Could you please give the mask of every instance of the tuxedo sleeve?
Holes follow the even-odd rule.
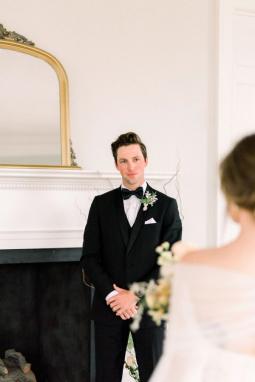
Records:
[[[166,241],[170,243],[170,247],[177,241],[181,240],[182,234],[182,223],[179,214],[177,203],[175,199],[169,197],[168,203],[165,209],[162,225],[159,245]],[[155,265],[151,272],[147,274],[143,281],[148,281],[152,279],[158,279],[159,275],[159,267],[156,262]]]
[[[104,299],[113,289],[113,282],[103,268],[101,258],[101,252],[102,244],[100,228],[99,215],[97,201],[97,197],[95,197],[92,203],[84,233],[83,250],[81,261],[81,265],[84,270],[86,276],[96,289],[102,296]]]
[[[158,244],[160,244],[166,241],[170,243],[170,247],[176,242],[182,239],[182,223],[179,214],[177,203],[175,199],[171,198],[170,197],[169,201],[164,217],[162,228],[161,239],[161,243]]]

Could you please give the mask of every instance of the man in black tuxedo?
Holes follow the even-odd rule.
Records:
[[[127,133],[122,135],[111,145],[116,167],[122,176],[122,183],[121,187],[95,197],[91,206],[84,234],[83,256],[81,262],[86,274],[95,287],[95,292],[92,307],[92,318],[95,324],[96,382],[121,382],[130,323],[137,311],[138,297],[128,290],[129,285],[134,282],[157,279],[158,275],[157,254],[154,249],[165,240],[172,244],[181,239],[182,227],[176,201],[162,193],[151,188],[144,180],[144,171],[147,164],[147,156],[146,147],[135,133]],[[164,325],[156,326],[148,315],[144,315],[138,331],[132,334],[135,348],[141,382],[147,382],[161,354],[164,334]],[[141,201],[146,192],[155,193],[157,200],[145,210]]]

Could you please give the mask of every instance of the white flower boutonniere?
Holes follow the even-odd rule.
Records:
[[[155,205],[154,204],[158,199],[155,192],[150,193],[149,191],[146,191],[145,194],[141,200],[141,202],[143,205],[143,211],[145,211],[147,210],[149,205],[151,206]]]

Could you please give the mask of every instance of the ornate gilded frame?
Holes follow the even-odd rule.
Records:
[[[61,63],[51,54],[41,49],[34,47],[32,42],[27,40],[21,42],[17,42],[17,38],[10,38],[2,39],[0,35],[0,49],[4,49],[11,50],[34,56],[35,57],[45,61],[54,69],[58,78],[59,86],[60,112],[61,145],[61,166],[51,165],[3,165],[0,164],[0,167],[49,167],[62,168],[77,167],[74,153],[71,147],[70,136],[69,107],[69,91],[67,74]],[[17,33],[16,36],[20,36]]]

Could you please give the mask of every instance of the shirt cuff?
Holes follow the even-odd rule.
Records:
[[[115,290],[112,291],[108,294],[107,295],[105,298],[106,301],[110,298],[115,296],[119,293]]]

